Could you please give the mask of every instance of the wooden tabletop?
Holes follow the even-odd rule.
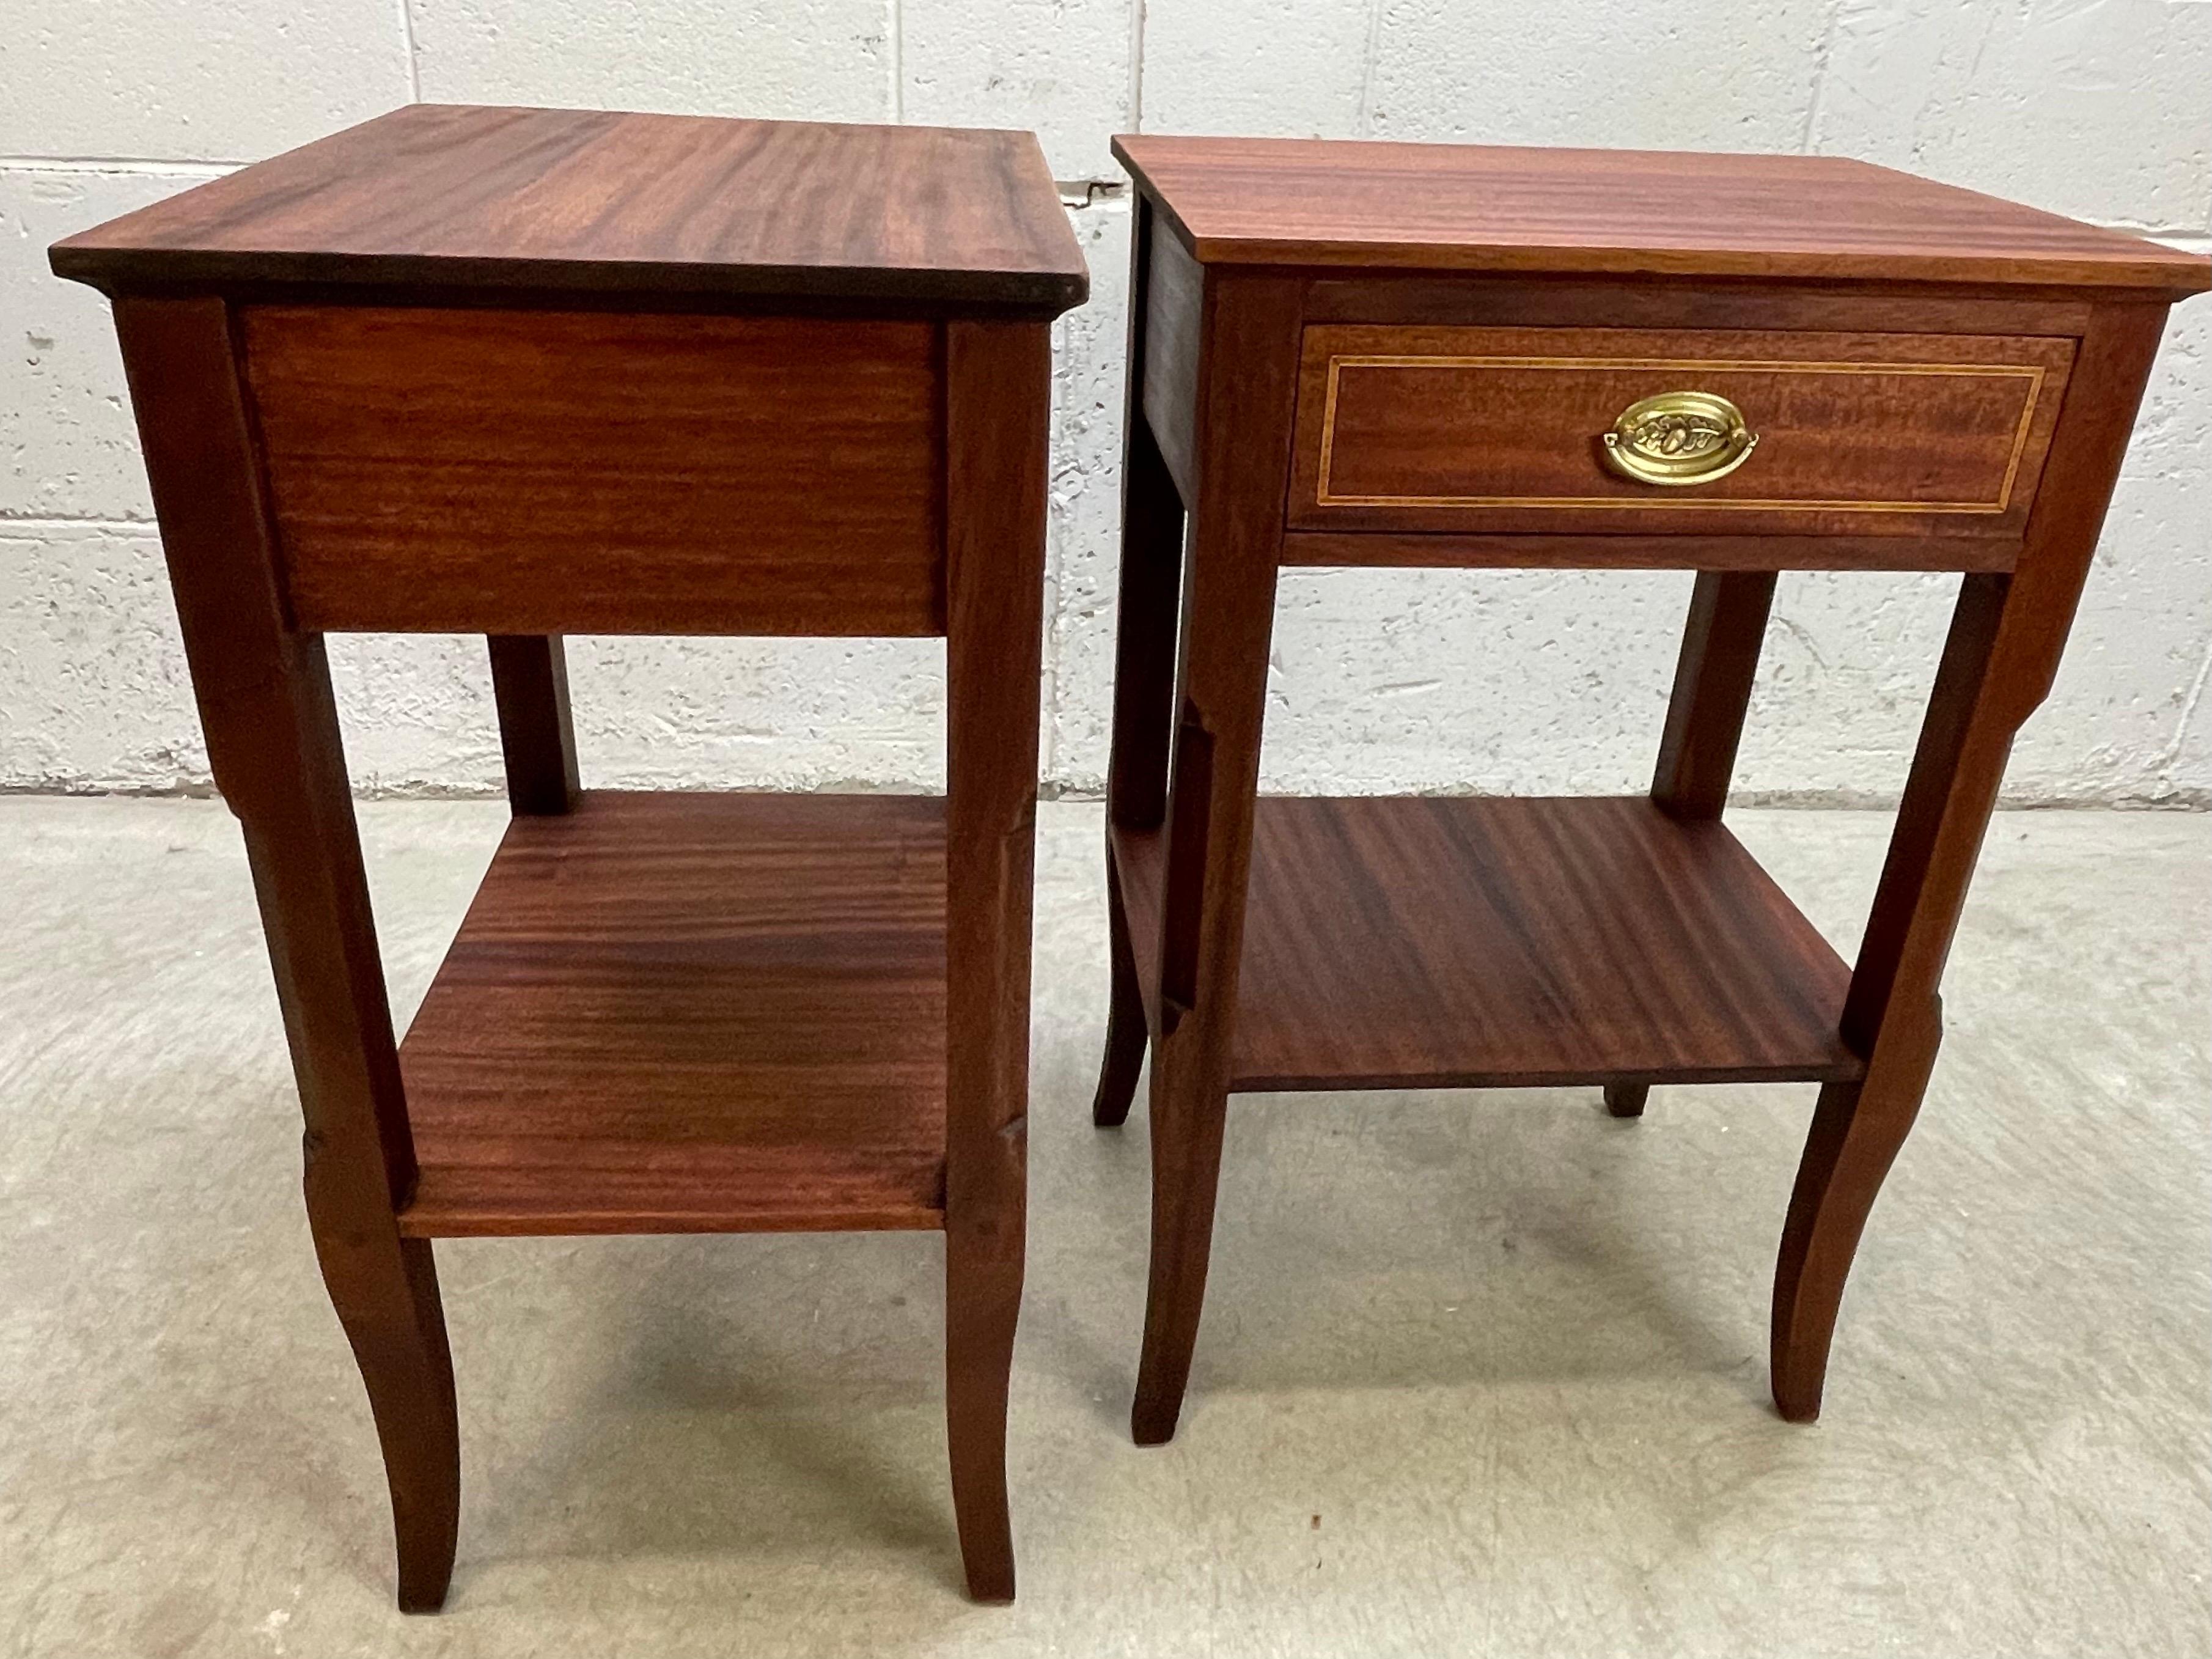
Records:
[[[1473,270],[1640,273],[2142,288],[2176,295],[2212,288],[2212,261],[2135,237],[1865,163],[1835,157],[1613,151],[1304,140],[1121,136],[1112,148],[1196,258],[1206,263]]]
[[[766,121],[566,110],[411,105],[59,242],[50,255],[56,273],[107,288],[321,284],[566,293],[775,296],[910,302],[952,309],[1056,314],[1086,297],[1086,270],[1036,140],[1029,132]]]

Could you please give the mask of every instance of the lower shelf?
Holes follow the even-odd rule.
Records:
[[[1644,798],[1262,798],[1257,801],[1231,1085],[1241,1091],[1855,1079],[1864,1066],[1838,1034],[1850,969],[1722,823],[1672,819]],[[1115,830],[1113,843],[1153,1025],[1165,847],[1160,834]]]
[[[399,1225],[410,1236],[932,1228],[941,1224],[945,1160],[945,818],[939,798],[586,793],[573,814],[514,821],[399,1052],[421,1175]]]

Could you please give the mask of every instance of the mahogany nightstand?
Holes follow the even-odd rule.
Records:
[[[418,105],[261,164],[57,245],[53,269],[111,294],[215,779],[243,825],[306,1117],[306,1202],[325,1279],[367,1383],[392,1486],[403,1608],[439,1607],[454,1558],[459,1474],[454,1390],[429,1242],[436,1237],[908,1228],[945,1233],[948,1420],[955,1503],[971,1593],[1013,1595],[1003,1453],[1009,1365],[1023,1274],[1028,991],[1051,319],[1085,296],[1085,270],[1036,143],[1027,134]],[[562,633],[945,636],[950,791],[945,799],[580,791],[559,637]],[[514,821],[404,1043],[393,1040],[321,636],[346,629],[487,634]]]
[[[1148,1444],[1173,1435],[1200,1314],[1227,1097],[1238,1091],[1601,1084],[1616,1115],[1635,1116],[1653,1083],[1802,1079],[1822,1085],[1783,1237],[1772,1312],[1772,1389],[1784,1417],[1816,1415],[1838,1303],[1864,1219],[1919,1105],[1940,1039],[1938,981],[2014,732],[2049,689],[2169,305],[2212,279],[2203,258],[1848,160],[1139,137],[1115,143],[1137,186],[1109,851],[1114,1001],[1095,1121],[1122,1122],[1150,1042],[1153,1210],[1150,1290],[1133,1429]],[[1698,574],[1649,799],[1255,799],[1279,566],[1689,568]],[[1846,966],[1720,822],[1778,570],[1961,571],[1957,610],[1857,963]]]

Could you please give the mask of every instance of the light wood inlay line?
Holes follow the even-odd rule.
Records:
[[[1738,360],[1694,361],[1598,357],[1561,358],[1402,355],[1332,355],[1328,362],[1316,504],[1325,507],[1613,508],[1639,511],[1659,508],[1745,511],[1813,510],[1868,513],[1999,514],[2008,511],[2047,371],[2040,365],[1948,363],[1866,363]],[[1392,368],[1530,369],[1570,371],[1662,371],[1687,374],[1730,373],[2012,377],[2027,384],[1999,494],[1994,501],[1877,501],[1815,498],[1731,499],[1688,493],[1629,496],[1401,495],[1333,494],[1330,485],[1340,375],[1343,369]]]

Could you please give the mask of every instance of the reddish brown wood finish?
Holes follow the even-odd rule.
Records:
[[[962,1553],[973,1595],[1003,1601],[1015,1587],[1004,1463],[1007,1380],[1024,1267],[1030,914],[1052,315],[1082,296],[1082,262],[1030,137],[524,111],[404,112],[76,239],[54,251],[56,269],[112,289],[216,778],[244,824],[307,1117],[307,1210],[327,1285],[367,1381],[392,1486],[403,1607],[438,1606],[453,1560],[459,1487],[454,1391],[429,1243],[433,1235],[940,1227],[945,1234],[947,1430]],[[578,631],[945,634],[950,792],[941,799],[599,794],[580,792],[560,635]],[[461,629],[487,635],[514,822],[403,1048],[393,1043],[319,629]]]
[[[214,779],[243,830],[304,1115],[305,1204],[325,1285],[361,1367],[382,1448],[393,1513],[400,1608],[422,1613],[441,1606],[451,1575],[459,1516],[458,1424],[451,1360],[429,1245],[402,1237],[393,1216],[417,1171],[321,638],[287,624],[228,311],[219,300],[118,299],[116,319]]]
[[[930,635],[945,631],[936,329],[923,322],[302,306],[246,309],[247,358],[293,609],[301,626],[336,630]]]
[[[1612,569],[1694,568],[1716,571],[1837,570],[1883,569],[1963,572],[2010,570],[2018,556],[2019,538],[1603,534],[1484,534],[1309,532],[1285,533],[1280,562],[1285,566]]]
[[[1656,805],[1676,818],[1693,821],[1718,820],[1724,807],[1776,586],[1774,572],[1700,572],[1694,586],[1651,792]]]
[[[943,1220],[945,1148],[945,815],[939,799],[584,793],[568,815],[515,818],[399,1051],[420,1174],[399,1226],[419,1237],[937,1227]]]
[[[1112,148],[1192,254],[1206,264],[1571,274],[1594,272],[2150,289],[2174,296],[2212,286],[2212,265],[2199,257],[1979,194],[1844,158],[1796,155],[1707,155],[1260,138],[1189,138],[1148,135],[1117,137]]]
[[[207,283],[234,295],[272,284],[328,284],[404,294],[480,292],[494,301],[519,292],[571,301],[656,294],[703,303],[829,300],[1050,317],[1084,299],[1085,270],[1036,138],[1027,132],[729,119],[609,112],[413,104],[65,240],[52,253],[57,274],[110,288]]]
[[[1776,1403],[1786,1419],[1809,1422],[1820,1411],[1834,1322],[1856,1244],[1881,1185],[1918,1111],[1942,1035],[1940,979],[2015,732],[2050,692],[2166,319],[2163,305],[2112,306],[2086,330],[2050,471],[2016,574],[1967,578],[1961,592],[1841,1020],[1844,1037],[1869,1060],[1863,1081],[1823,1088],[1785,1222],[1773,1297],[1771,1362]]]
[[[571,810],[580,788],[562,642],[559,636],[493,635],[487,641],[510,805],[516,816],[564,813]]]
[[[947,648],[948,748],[946,975],[948,980],[945,1236],[948,1431],[956,1507],[969,1591],[978,1601],[1012,1601],[1016,1582],[1004,1466],[1011,1358],[1024,1278],[1030,951],[1051,353],[1047,325],[951,323],[945,330],[946,392],[951,445],[946,483],[951,626]]]
[[[1261,798],[1255,811],[1229,1088],[1237,1091],[1554,1085],[1621,1081],[1737,1081],[1856,1078],[1864,1066],[1837,1030],[1850,969],[1718,822],[1674,817],[1644,799]],[[1127,830],[1115,836],[1115,865],[1136,938],[1158,938],[1164,922],[1161,838]]]
[[[1705,570],[1697,577],[1651,791],[1654,805],[1678,820],[1717,823],[1723,811],[1776,584],[1772,571],[1721,572]],[[1649,1083],[1614,1080],[1605,1086],[1604,1103],[1615,1118],[1641,1117],[1649,1098]]]
[[[1094,1123],[1109,1127],[1127,1121],[1147,1048],[1146,1018],[1124,901],[1111,850],[1114,837],[1122,828],[1152,830],[1164,819],[1175,701],[1176,618],[1187,514],[1141,399],[1155,370],[1129,375],[1126,392],[1119,604],[1122,623],[1117,632],[1112,746],[1107,786],[1110,982],[1107,1051],[1093,1107]],[[1157,364],[1175,355],[1155,348],[1149,335],[1155,232],[1152,209],[1140,198],[1133,211],[1127,362]],[[1188,344],[1191,372],[1195,373],[1195,334]]]
[[[1194,422],[1197,489],[1187,563],[1176,678],[1180,752],[1199,733],[1206,763],[1195,769],[1179,751],[1164,836],[1176,854],[1163,878],[1165,891],[1193,894],[1189,917],[1163,931],[1188,965],[1193,994],[1172,1031],[1162,1022],[1150,1078],[1153,1211],[1145,1343],[1131,1424],[1139,1443],[1160,1443],[1172,1437],[1188,1370],[1203,1296],[1231,1063],[1231,1046],[1274,590],[1295,403],[1299,283],[1291,278],[1243,274],[1207,280],[1200,337],[1200,396]]]
[[[1290,521],[1298,528],[1559,533],[1920,535],[1972,534],[2018,540],[2060,404],[2073,344],[2065,339],[1792,332],[1313,326],[1305,330],[1298,452]],[[1660,392],[1711,392],[1735,402],[1759,443],[1740,469],[1709,484],[1656,486],[1620,477],[1603,465],[1599,439],[1631,404]]]
[[[1142,356],[1131,355],[1130,362],[1143,364],[1143,374],[1133,378],[1146,416],[1146,434],[1158,448],[1172,478],[1186,499],[1194,492],[1196,459],[1196,418],[1205,279],[1200,266],[1172,236],[1152,229],[1143,237],[1143,266],[1133,268],[1132,305],[1141,304],[1146,317],[1139,330]],[[1146,225],[1155,222],[1157,213],[1146,204]]]
[[[1114,997],[1095,1121],[1121,1122],[1150,1042],[1154,1183],[1152,1281],[1133,1424],[1140,1443],[1172,1434],[1200,1312],[1226,1096],[1231,1090],[1598,1081],[1615,1115],[1639,1115],[1655,1082],[1798,1077],[1823,1082],[1777,1271],[1773,1333],[1774,1396],[1788,1418],[1817,1412],[1834,1318],[1861,1227],[1927,1085],[1940,1030],[1936,987],[2012,732],[2048,689],[2169,301],[2212,283],[2203,258],[1853,163],[1803,158],[1662,156],[1146,137],[1116,143],[1139,183],[1122,603],[1109,843]],[[1275,568],[1283,564],[1681,568],[1700,570],[1650,800],[1254,800]],[[1857,967],[1849,971],[1720,823],[1778,569],[1956,570],[1969,574]],[[1599,469],[1593,441],[1634,397],[1695,388],[1737,396],[1763,434],[1760,453],[1690,507],[1661,507]],[[1897,374],[1905,362],[2026,366],[2043,374],[2033,408],[1978,380]],[[1510,491],[1589,493],[1600,505],[1528,510],[1434,498]],[[1166,477],[1191,509],[1183,598],[1172,600]],[[1329,407],[1329,361],[1360,356],[1430,360],[1366,366]],[[1679,355],[1695,374],[1620,369],[1620,358]],[[1811,501],[1904,505],[1886,524]],[[1496,360],[1564,356],[1595,365],[1532,373]],[[1157,664],[1178,641],[1179,693],[1166,696]],[[1930,501],[2004,504],[1986,514],[1929,512]],[[1794,504],[1729,514],[1768,490]]]
[[[2044,286],[1965,289],[1957,284],[1712,278],[1464,273],[1447,276],[1354,270],[1313,273],[1308,292],[1305,322],[1369,326],[1785,331],[2078,337],[2097,304],[2076,289]]]

